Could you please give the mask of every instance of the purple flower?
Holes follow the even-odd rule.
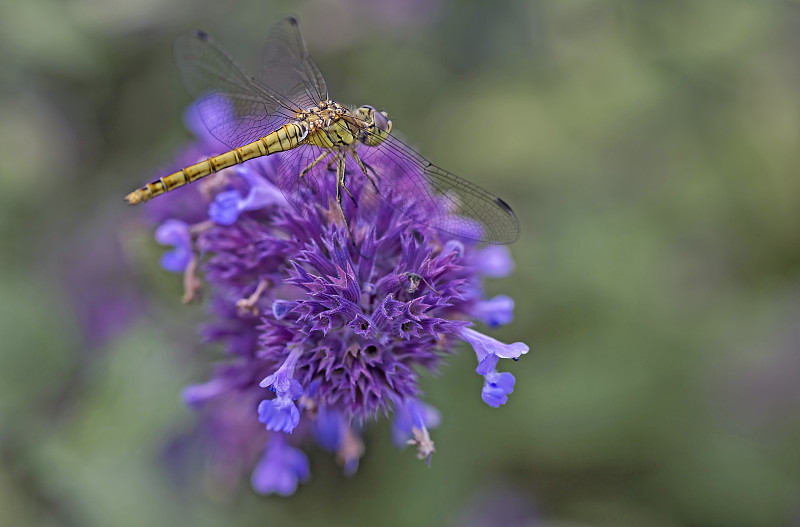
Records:
[[[514,300],[505,295],[499,295],[489,300],[478,302],[472,314],[492,328],[511,323],[513,319]]]
[[[428,429],[437,428],[441,421],[441,415],[435,408],[416,399],[408,399],[397,406],[392,426],[392,435],[393,441],[398,448],[411,444],[417,446],[417,458],[422,459],[427,459],[429,463],[431,457],[435,450]]]
[[[155,238],[158,243],[162,245],[173,245],[173,249],[163,254],[161,260],[161,266],[166,270],[177,273],[182,273],[186,268],[192,257],[192,250],[191,237],[187,223],[180,220],[170,219],[161,224],[155,232]]]
[[[290,396],[284,395],[271,400],[262,400],[258,406],[258,420],[266,425],[266,429],[288,433],[290,433],[297,427],[300,417],[298,410]]]
[[[336,452],[341,446],[345,435],[346,423],[343,415],[339,411],[322,408],[318,411],[313,428],[313,434],[320,447],[329,451]]]
[[[461,337],[473,346],[479,362],[476,372],[485,377],[485,382],[482,392],[482,399],[489,405],[496,408],[507,402],[507,395],[513,391],[515,379],[511,373],[498,373],[495,368],[500,358],[510,358],[516,360],[522,355],[529,351],[529,347],[520,341],[509,345],[465,327],[460,332]]]
[[[363,453],[363,444],[358,435],[347,423],[345,416],[341,412],[323,407],[318,410],[312,429],[314,437],[320,447],[337,454],[337,460],[343,467],[346,475],[354,474],[357,469],[360,457]]]
[[[274,183],[289,174],[299,174],[312,161],[294,151],[248,161],[245,170],[222,170],[195,205],[208,215],[191,226],[181,222],[164,222],[169,241],[186,256],[181,269],[193,260],[209,292],[211,320],[201,331],[206,341],[223,343],[229,358],[215,369],[209,382],[187,388],[183,398],[213,421],[240,431],[245,451],[268,444],[251,480],[257,492],[290,494],[309,471],[305,455],[283,442],[289,433],[298,444],[311,435],[323,449],[333,451],[347,474],[355,472],[364,449],[360,433],[364,423],[379,415],[394,413],[393,436],[397,445],[415,444],[419,458],[430,460],[435,448],[429,432],[440,423],[439,412],[421,401],[421,372],[434,371],[463,339],[473,345],[485,380],[483,399],[493,407],[505,403],[513,387],[514,376],[494,370],[499,358],[517,358],[529,349],[522,343],[506,345],[467,327],[475,317],[492,326],[511,322],[513,303],[509,297],[483,298],[482,277],[506,275],[513,268],[507,250],[478,249],[476,245],[410,219],[447,212],[414,211],[415,201],[401,193],[380,199],[362,176],[348,165],[348,193],[342,204],[349,231],[335,202],[336,182],[324,162],[307,172],[303,183],[291,178],[281,184],[288,200],[276,194]],[[406,177],[404,171],[415,168],[372,154],[369,167],[386,180]],[[260,430],[251,430],[240,419],[259,425]],[[231,405],[241,408],[231,416]]]
[[[489,405],[495,408],[506,403],[508,399],[507,395],[513,392],[513,388],[515,383],[515,379],[513,375],[507,372],[499,373],[494,369],[499,359],[496,355],[489,355],[482,363],[477,372],[485,375],[485,383],[482,392],[482,399]]]
[[[272,303],[272,313],[276,320],[280,320],[284,318],[290,310],[294,308],[298,303],[291,301],[277,300]]]
[[[413,435],[412,430],[415,428],[422,429],[427,428],[432,429],[438,427],[441,421],[441,414],[437,409],[416,399],[409,399],[395,407],[395,415],[392,425],[392,435],[393,441],[398,448],[405,446],[409,440]]]
[[[309,464],[306,455],[300,450],[286,444],[283,438],[279,435],[274,435],[270,440],[264,452],[263,456],[254,469],[251,480],[253,489],[260,494],[265,495],[275,493],[286,497],[294,493],[299,482],[305,481],[309,476]]]
[[[190,385],[183,390],[182,396],[184,403],[193,408],[199,408],[208,401],[227,391],[228,387],[222,379],[215,378],[205,383]]]
[[[193,104],[188,107],[184,113],[183,120],[186,127],[198,140],[195,148],[201,152],[200,156],[207,154],[209,157],[229,150],[226,146],[210,133],[208,128],[204,122],[198,105]],[[223,112],[227,113],[232,111],[229,104],[225,98],[219,96],[219,103],[220,107],[224,108]]]
[[[529,347],[525,344],[520,342],[516,342],[512,344],[505,344],[493,338],[473,330],[467,327],[462,327],[459,333],[460,337],[472,346],[480,363],[491,357],[517,359],[522,355],[528,353]]]
[[[495,245],[487,247],[479,251],[477,262],[479,272],[488,277],[493,278],[501,278],[510,275],[514,269],[514,264],[509,251],[508,247]]]
[[[240,166],[235,168],[236,173],[241,177],[246,180],[249,185],[249,190],[244,198],[238,190],[232,190],[220,192],[209,206],[208,215],[216,223],[220,225],[231,225],[236,222],[242,212],[261,209],[269,205],[277,204],[284,201],[283,196],[278,189],[270,184],[265,178],[244,167]]]
[[[293,378],[295,366],[302,351],[300,347],[295,347],[283,364],[276,372],[263,379],[258,385],[263,388],[271,388],[277,396],[273,399],[263,400],[258,404],[258,420],[266,425],[267,430],[279,431],[287,433],[291,433],[298,425],[300,416],[299,411],[293,401],[299,398],[303,394],[303,389],[299,382]]]

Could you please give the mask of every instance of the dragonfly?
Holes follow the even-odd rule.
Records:
[[[516,215],[505,201],[480,187],[433,164],[394,135],[388,114],[366,105],[353,109],[329,99],[324,77],[308,53],[296,17],[287,17],[275,25],[267,34],[261,81],[246,73],[206,32],[198,30],[178,38],[175,44],[175,54],[180,77],[188,92],[195,98],[200,117],[210,133],[231,150],[164,176],[128,194],[125,198],[129,204],[141,203],[232,166],[260,157],[282,152],[289,156],[278,171],[277,184],[289,203],[301,212],[308,201],[306,190],[329,188],[321,185],[318,178],[335,177],[335,202],[352,241],[352,234],[343,210],[343,194],[349,195],[356,207],[371,194],[391,205],[413,220],[460,237],[488,243],[507,244],[517,240],[520,228]],[[351,192],[348,179],[353,173],[363,178],[360,193]],[[323,165],[328,167],[328,173],[321,176]],[[410,206],[399,206],[404,200],[411,202]]]

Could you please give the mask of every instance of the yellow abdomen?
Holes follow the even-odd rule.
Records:
[[[234,149],[225,153],[215,156],[158,179],[128,194],[125,198],[129,205],[147,201],[159,195],[170,191],[223,169],[255,158],[272,154],[278,152],[289,150],[298,146],[306,139],[307,132],[298,124],[292,123],[285,125],[264,137],[253,142]]]

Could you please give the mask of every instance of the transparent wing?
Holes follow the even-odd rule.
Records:
[[[356,161],[349,153],[346,161],[347,175],[347,186],[353,197],[342,191],[342,205],[346,214],[353,212],[355,205],[363,217],[372,217],[379,203],[388,204],[415,222],[433,227],[462,238],[491,243],[507,244],[518,240],[520,228],[517,217],[505,201],[473,184],[434,165],[396,138],[390,135],[385,142],[376,147],[359,144],[357,152],[375,183],[374,187],[362,173]],[[308,214],[309,203],[332,204],[336,190],[336,152],[311,145],[303,145],[279,155],[276,182],[291,205],[302,214]],[[312,165],[302,178],[299,174]]]
[[[508,244],[517,240],[520,231],[519,220],[505,201],[483,189],[433,164],[392,135],[376,147],[361,145],[357,152],[375,178],[378,193],[394,206],[398,208],[398,195],[414,203],[414,207],[401,207],[401,211],[413,220],[464,238],[491,243]]]
[[[288,17],[274,25],[268,35],[263,58],[262,80],[265,84],[278,93],[298,103],[305,109],[327,99],[327,90],[325,81],[320,71],[309,55],[301,35],[298,20],[294,17]]]
[[[337,210],[333,207],[337,189],[337,158],[341,153],[307,144],[279,154],[275,181],[290,204],[301,214],[307,216],[316,204],[324,207],[331,206],[331,210]],[[342,190],[342,208],[352,227],[355,227],[357,216],[361,221],[372,222],[379,205],[387,200],[377,193],[363,176],[356,162],[352,158],[346,160],[346,190]],[[329,221],[338,221],[338,212],[335,217]]]
[[[248,74],[220,47],[204,31],[196,31],[176,39],[175,54],[180,76],[188,92],[196,99],[200,115],[212,135],[231,148],[252,142],[266,135],[287,122],[296,118],[296,111],[301,109],[299,104],[286,95],[262,84]]]
[[[332,196],[335,191],[335,170],[328,170],[328,164],[335,162],[335,152],[315,146],[306,144],[280,154],[278,160],[278,168],[276,172],[276,183],[290,204],[300,213],[304,213],[307,204],[314,203],[326,204],[325,197]],[[323,160],[318,162],[313,168],[308,169],[321,155],[328,154]],[[300,174],[305,170],[307,171],[301,179]]]

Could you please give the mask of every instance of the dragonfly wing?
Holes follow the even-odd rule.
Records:
[[[201,117],[212,135],[231,148],[242,146],[268,134],[284,124],[296,118],[296,111],[300,109],[296,102],[263,85],[249,75],[220,47],[205,33],[205,32],[196,31],[176,39],[175,54],[180,76],[188,92],[196,99]]]
[[[335,153],[316,146],[306,144],[278,155],[278,166],[276,172],[276,183],[290,204],[300,213],[306,215],[306,205],[316,203],[325,204],[327,199],[335,189]],[[328,154],[324,159],[314,164],[323,154]],[[331,172],[327,169],[329,162],[333,163]],[[300,177],[304,170],[306,171],[304,175]]]
[[[505,244],[514,242],[519,237],[520,227],[517,217],[505,201],[483,189],[433,164],[391,134],[384,142],[374,147],[362,145],[359,149],[359,155],[375,174],[378,192],[390,203],[413,220],[464,238],[491,243]]]
[[[301,35],[298,22],[295,17],[287,17],[272,27],[268,35],[263,60],[262,78],[265,84],[278,93],[301,104],[304,109],[315,105],[328,97],[326,83],[320,71],[309,55]]]

